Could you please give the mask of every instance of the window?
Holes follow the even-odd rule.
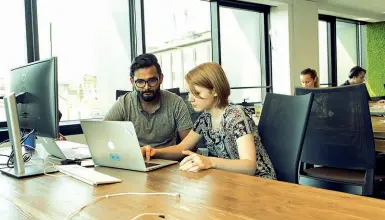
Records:
[[[358,65],[358,53],[359,55],[358,46],[358,40],[357,34],[358,28],[356,23],[342,22],[336,21],[336,28],[337,50],[337,81],[338,85],[343,84],[348,78],[349,73],[351,68]]]
[[[331,78],[329,79],[330,70],[329,53],[330,44],[329,43],[329,35],[330,31],[329,30],[329,26],[328,22],[324,21],[319,21],[319,68],[318,75],[320,82],[321,87],[325,87],[326,86],[331,85]]]
[[[112,1],[106,0],[83,0],[79,1],[71,0],[38,0],[37,4],[40,59],[44,59],[54,56],[58,56],[59,103],[59,108],[63,115],[61,120],[74,120],[103,117],[115,100],[115,93],[116,89],[128,90],[132,89],[129,79],[129,68],[131,61],[129,15],[128,0],[116,0]]]
[[[11,1],[0,1],[0,26],[2,30],[0,37],[0,96],[6,95],[9,91],[9,73],[12,68],[23,65],[27,64],[26,38],[25,27],[25,17],[24,0],[15,0]],[[6,121],[6,119],[3,100],[0,100],[0,121]]]
[[[221,65],[226,73],[232,89],[230,97],[230,101],[234,103],[241,103],[245,100],[248,102],[262,102],[266,88],[265,73],[265,53],[264,44],[265,40],[264,29],[264,14],[260,12],[245,10],[236,8],[220,7],[220,28],[221,50]]]
[[[186,91],[184,83],[184,77],[186,73],[194,67],[202,63],[211,61],[211,40],[210,17],[210,3],[197,0],[144,0],[144,7],[145,42],[146,52],[155,54],[159,60],[164,76],[163,89],[179,87],[182,92]]]
[[[342,19],[331,16],[320,15],[319,28],[319,46],[320,68],[319,72],[321,85],[327,85],[325,84],[336,86],[343,84],[347,80],[351,68],[357,65],[361,65],[363,47],[362,49],[362,36],[359,26],[365,24],[351,20]]]

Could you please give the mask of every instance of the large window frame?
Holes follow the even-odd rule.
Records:
[[[357,25],[357,29],[356,33],[357,41],[356,48],[357,46],[357,65],[365,67],[365,59],[364,55],[365,51],[365,44],[362,42],[365,42],[364,30],[363,26],[367,24],[366,22],[359,21],[348,19],[332,16],[319,14],[319,20],[327,22],[328,31],[327,29],[328,39],[328,56],[329,82],[326,84],[321,84],[321,86],[334,86],[332,87],[338,86],[338,75],[337,67],[338,63],[337,56],[337,32],[336,23],[339,22],[351,23]]]
[[[210,7],[211,37],[211,50],[212,60],[220,64],[221,62],[220,58],[221,54],[220,44],[219,7],[230,7],[236,9],[241,9],[263,13],[264,21],[264,66],[262,76],[265,86],[247,87],[234,87],[230,89],[241,89],[258,88],[265,89],[265,92],[272,92],[273,90],[272,86],[271,55],[270,39],[269,35],[270,19],[269,21],[270,6],[253,3],[237,1],[221,0],[209,1]],[[129,8],[130,34],[131,57],[135,57],[139,54],[146,52],[145,39],[144,4],[144,0],[127,0]],[[25,13],[27,52],[27,58],[28,62],[33,62],[39,60],[38,18],[37,9],[37,0],[25,0],[24,3],[25,9]],[[59,126],[60,128],[60,132],[65,135],[83,134],[79,121],[62,121]],[[8,138],[7,122],[4,121],[0,122],[0,141]],[[255,103],[248,103],[249,105],[253,105]]]
[[[220,7],[227,7],[235,9],[239,9],[263,13],[264,19],[264,62],[263,64],[265,68],[262,68],[262,78],[265,86],[241,87],[231,87],[232,90],[243,89],[265,89],[263,96],[267,92],[273,92],[272,83],[271,58],[271,52],[269,32],[270,22],[269,18],[270,12],[270,6],[253,3],[239,1],[219,0],[214,1],[210,1],[211,39],[212,61],[221,64],[221,50],[220,27],[220,15],[219,11]],[[146,52],[145,31],[144,27],[145,27],[144,0],[130,0],[131,11],[134,18],[131,24],[132,29],[131,37],[132,35],[131,47],[133,50],[132,56],[134,57],[139,54]],[[246,105],[253,106],[255,103],[249,101]]]
[[[37,15],[36,0],[25,0],[24,2],[25,16],[26,39],[27,53],[27,59],[28,63],[33,62],[39,60],[39,51],[37,25]],[[8,139],[8,133],[7,122],[5,121],[1,121],[0,124],[0,141],[7,139]]]
[[[262,80],[265,84],[265,86],[241,87],[231,87],[231,90],[244,89],[265,89],[262,94],[263,97],[268,92],[273,92],[272,83],[271,50],[271,43],[269,35],[270,22],[269,18],[270,12],[270,6],[253,3],[238,1],[220,0],[210,2],[211,12],[211,21],[212,43],[212,54],[213,62],[221,63],[221,45],[220,32],[221,34],[220,25],[220,7],[225,7],[250,11],[262,13],[264,18],[264,62],[263,64],[265,68],[262,68]],[[249,102],[245,104],[248,106],[252,106],[256,103],[252,102]]]

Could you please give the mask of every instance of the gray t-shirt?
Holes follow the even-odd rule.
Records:
[[[182,98],[175,94],[161,89],[160,100],[157,108],[153,114],[149,114],[142,109],[138,95],[136,91],[131,92],[120,97],[105,116],[105,120],[114,121],[131,121],[134,125],[139,142],[141,146],[149,145],[156,148],[161,148],[176,144],[176,138],[178,132],[192,128],[191,118],[187,107]]]

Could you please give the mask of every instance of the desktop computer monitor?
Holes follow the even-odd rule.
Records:
[[[58,121],[58,101],[57,58],[55,57],[49,59],[35,62],[16,68],[12,69],[10,75],[10,92],[15,93],[17,102],[17,108],[20,127],[22,129],[34,130],[32,134],[38,136],[44,137],[57,138],[59,132]]]
[[[45,172],[53,172],[56,170],[44,170],[44,166],[24,166],[24,162],[22,156],[22,147],[20,129],[27,129],[31,131],[30,134],[45,137],[57,138],[59,132],[58,119],[58,90],[57,57],[31,63],[11,70],[10,77],[10,94],[4,96],[4,103],[6,114],[9,137],[12,147],[14,158],[13,168],[1,169],[1,173],[17,178],[21,178],[41,174]]]

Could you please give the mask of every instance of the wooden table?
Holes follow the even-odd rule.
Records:
[[[385,117],[372,116],[371,118],[372,122],[372,126],[374,134],[375,140],[375,147],[377,152],[385,153]]]
[[[0,174],[0,207],[1,219],[63,219],[69,214],[94,198],[108,194],[127,192],[178,192],[181,196],[179,200],[169,196],[129,196],[115,197],[101,200],[86,208],[73,219],[129,219],[144,212],[161,212],[165,214],[167,219],[261,219],[265,220],[290,219],[296,220],[321,219],[325,220],[338,219],[385,219],[385,200],[381,200],[276,181],[216,170],[209,170],[196,173],[180,172],[177,165],[161,169],[146,173],[115,169],[98,167],[97,170],[123,180],[122,183],[94,187],[70,177],[55,177],[43,176],[21,180],[17,180]],[[160,219],[158,218],[141,218],[145,219]]]
[[[385,117],[372,116],[371,118],[372,122],[372,126],[375,138],[378,138],[385,139]]]

